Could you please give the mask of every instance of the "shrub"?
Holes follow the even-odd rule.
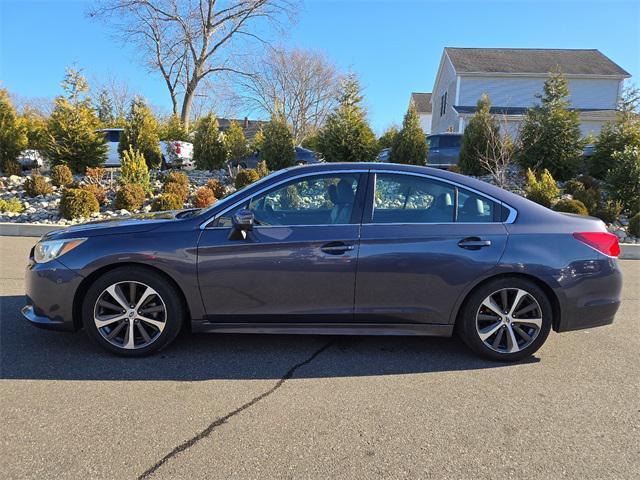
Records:
[[[564,192],[568,194],[573,195],[578,191],[580,190],[584,190],[584,185],[577,178],[573,178],[569,180],[563,185],[563,188]]]
[[[599,189],[583,189],[576,191],[573,195],[574,199],[582,202],[585,206],[589,212],[595,212],[597,209],[600,202],[600,193]]]
[[[477,102],[475,114],[471,118],[463,133],[459,157],[458,165],[462,172],[468,175],[473,175],[478,176],[488,173],[481,161],[481,157],[489,157],[493,151],[492,147],[493,139],[499,138],[499,124],[496,116],[490,113],[491,102],[487,94],[483,94]]]
[[[593,177],[588,175],[580,175],[577,179],[584,187],[586,189],[594,189],[599,190],[600,188],[600,181]]]
[[[69,185],[73,180],[73,175],[71,171],[67,166],[63,164],[52,166],[50,174],[51,182],[54,186],[63,187]]]
[[[106,190],[101,186],[97,184],[85,184],[78,187],[84,190],[91,192],[96,198],[100,204],[105,204],[107,199],[106,194]]]
[[[622,204],[616,201],[608,200],[601,205],[598,209],[593,212],[590,212],[592,215],[604,221],[605,223],[610,224],[617,220],[622,210]]]
[[[165,185],[169,183],[175,183],[187,186],[189,185],[189,180],[186,174],[179,172],[170,172],[165,175],[164,180]]]
[[[577,214],[582,215],[588,215],[588,210],[582,202],[578,200],[565,199],[561,199],[553,206],[553,210],[560,212],[564,212]]]
[[[164,185],[163,189],[163,193],[176,195],[182,203],[186,202],[189,195],[189,187],[186,185],[174,182],[169,182]]]
[[[525,189],[526,194],[526,198],[544,206],[550,208],[555,199],[559,196],[559,190],[555,181],[547,169],[545,169],[540,176],[540,179],[537,179],[535,174],[531,169],[527,169],[526,175],[527,181],[527,185]]]
[[[43,176],[39,175],[31,175],[24,183],[24,188],[27,194],[31,197],[35,197],[41,195],[46,195],[51,194],[53,190],[52,187],[46,180]]]
[[[23,210],[23,206],[18,198],[13,197],[7,200],[0,199],[0,212],[4,212],[21,213]]]
[[[118,149],[122,157],[123,153],[132,149],[141,153],[148,167],[152,168],[156,168],[160,166],[162,158],[162,154],[160,148],[160,141],[158,133],[159,127],[153,113],[142,98],[136,97],[132,103],[127,122],[122,133]]]
[[[220,135],[218,122],[216,116],[211,113],[198,121],[194,135],[193,146],[193,157],[198,169],[210,170],[222,168],[226,159],[226,152],[222,137]]]
[[[625,147],[624,151],[613,153],[614,164],[607,174],[607,188],[612,199],[620,201],[627,212],[638,212],[640,209],[640,147]]]
[[[243,158],[249,154],[247,141],[242,128],[237,122],[231,120],[229,127],[225,132],[223,140],[227,159],[232,160],[237,160]]]
[[[225,186],[217,179],[209,179],[207,182],[206,187],[210,189],[217,200],[225,196],[226,190]]]
[[[194,197],[193,202],[194,207],[200,208],[204,208],[209,206],[215,203],[216,199],[211,189],[204,187],[200,187],[196,192]]]
[[[91,214],[99,212],[99,204],[94,194],[87,190],[79,188],[70,188],[64,190],[60,203],[59,209],[62,216],[67,219],[72,219],[82,217],[89,218]]]
[[[420,125],[420,120],[414,103],[412,101],[404,117],[402,128],[395,138],[391,152],[390,161],[394,163],[400,163],[418,165],[427,165],[428,149],[426,141],[426,137]]]
[[[256,169],[255,169],[261,179],[262,178],[270,174],[266,161],[262,160],[257,164]]]
[[[134,150],[132,146],[129,146],[129,149],[122,152],[120,185],[134,184],[138,184],[146,191],[150,191],[150,179],[148,167],[143,154],[139,150]]]
[[[235,186],[238,190],[260,179],[258,172],[254,169],[245,169],[238,172],[236,176],[235,182]]]
[[[164,193],[155,198],[152,204],[152,211],[156,211],[177,210],[183,208],[183,203],[175,194],[169,193]]]
[[[87,167],[85,171],[85,176],[89,183],[99,184],[104,177],[105,173],[105,169],[101,167]]]
[[[0,169],[8,175],[16,174],[14,173],[8,173],[10,169],[14,168],[12,164],[16,164],[18,156],[23,149],[27,148],[28,140],[26,129],[24,123],[17,115],[8,93],[6,89],[0,89]]]
[[[636,213],[629,221],[629,233],[635,237],[640,237],[640,213]]]
[[[6,176],[11,176],[13,175],[20,176],[22,172],[22,168],[19,162],[15,161],[5,161],[3,168],[3,171]]]
[[[128,184],[120,187],[115,196],[114,205],[116,209],[124,209],[130,211],[139,210],[142,206],[146,196],[145,190],[139,184]]]
[[[269,123],[264,128],[264,138],[260,155],[265,161],[269,169],[274,171],[289,167],[294,165],[295,155],[293,137],[285,118],[281,115],[273,115]]]

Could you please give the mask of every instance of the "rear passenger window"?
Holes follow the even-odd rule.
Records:
[[[467,190],[462,189],[458,189],[458,203],[457,222],[477,223],[494,222],[494,210],[496,207],[495,203],[482,196],[476,194]]]
[[[454,188],[447,184],[423,177],[409,175],[389,174],[377,174],[375,194],[373,208],[373,223],[440,223],[453,221],[455,192]]]

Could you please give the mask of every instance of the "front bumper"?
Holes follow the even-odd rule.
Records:
[[[43,264],[38,264],[30,260],[25,273],[25,281],[26,303],[21,312],[23,317],[36,326],[48,329],[71,331],[78,329],[74,326],[73,310],[73,304],[76,291],[83,280],[82,276],[69,269],[60,262],[56,260]]]

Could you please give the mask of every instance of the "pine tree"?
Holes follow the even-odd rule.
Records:
[[[146,192],[150,191],[150,177],[148,168],[144,157],[140,152],[136,151],[130,146],[128,150],[122,153],[120,184],[122,185],[135,184],[141,186]]]
[[[4,172],[8,170],[11,171],[16,170],[17,158],[21,151],[26,148],[28,139],[25,127],[23,123],[17,116],[8,94],[6,90],[0,88],[0,169]]]
[[[99,93],[97,98],[95,107],[97,116],[103,126],[107,127],[111,127],[115,123],[115,119],[113,111],[113,104],[111,98],[107,89],[103,88]]]
[[[417,111],[413,102],[411,102],[403,120],[403,124],[402,128],[396,137],[391,151],[390,160],[393,163],[400,163],[416,165],[427,165],[428,148],[426,141],[426,137],[420,125]]]
[[[244,132],[240,125],[236,122],[232,121],[229,127],[224,134],[224,142],[227,158],[230,160],[235,160],[243,158],[248,155],[248,147]]]
[[[200,119],[196,127],[193,144],[194,144],[193,155],[197,168],[204,170],[211,170],[218,169],[223,167],[226,159],[225,147],[220,134],[218,123],[216,116],[211,113]]]
[[[86,95],[89,91],[89,85],[86,79],[82,74],[82,70],[79,70],[72,67],[67,67],[64,79],[61,83],[61,85],[70,103],[76,105],[80,103],[87,105],[89,101]]]
[[[259,152],[261,151],[264,140],[264,133],[262,128],[260,128],[256,133],[250,143],[250,147],[249,148],[251,153],[255,152]]]
[[[160,140],[175,141],[189,141],[189,133],[180,119],[177,115],[171,115],[168,119],[163,125],[160,130]]]
[[[383,133],[378,139],[378,150],[382,150],[388,148],[392,148],[392,147],[399,132],[399,128],[394,125],[386,129]]]
[[[289,167],[293,165],[295,160],[295,152],[292,134],[283,115],[274,115],[264,129],[264,138],[261,151],[261,159],[265,161],[267,166],[270,171],[274,171]]]
[[[487,173],[481,162],[481,158],[487,158],[495,149],[492,148],[492,142],[499,137],[499,124],[495,117],[490,113],[491,105],[490,99],[487,94],[483,94],[477,103],[475,114],[471,118],[464,131],[459,157],[459,166],[463,174],[478,176]]]
[[[562,180],[566,180],[574,176],[580,167],[583,144],[581,138],[578,112],[574,110],[568,110],[569,104],[567,98],[569,94],[567,79],[557,70],[551,73],[544,85],[544,93],[540,96],[541,104],[529,109],[523,121],[521,132],[521,150],[519,154],[519,161],[524,167],[536,170],[548,169],[555,178]]]
[[[30,107],[26,107],[23,112],[21,118],[25,126],[28,140],[27,143],[27,149],[43,150],[46,148],[47,134],[47,120],[41,113]]]
[[[341,89],[338,99],[339,104],[336,110],[329,115],[324,127],[319,134],[318,143],[318,149],[327,162],[352,162],[373,161],[377,154],[377,140],[367,122],[365,112],[361,105],[362,98],[358,79],[352,74],[347,76],[341,85]]]
[[[158,132],[158,123],[151,110],[141,97],[136,97],[132,103],[130,112],[128,116],[126,125],[122,133],[118,149],[120,156],[131,147],[143,155],[149,168],[158,168],[161,163],[162,157]]]

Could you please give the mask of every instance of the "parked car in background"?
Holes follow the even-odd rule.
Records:
[[[277,171],[204,209],[141,215],[73,226],[46,234],[30,252],[25,278],[26,302],[21,314],[36,326],[61,330],[85,329],[90,338],[109,351],[126,356],[141,356],[168,346],[187,323],[192,332],[217,332],[451,336],[455,330],[472,350],[493,360],[514,361],[531,355],[543,345],[551,329],[560,332],[611,324],[621,302],[622,275],[616,258],[620,252],[617,236],[607,232],[605,224],[596,218],[560,213],[474,178],[427,167],[379,163],[325,163]]]
[[[28,149],[21,152],[17,159],[18,162],[23,170],[38,168],[42,168],[44,165],[44,158],[41,153],[37,150],[33,149]]]
[[[427,141],[429,148],[428,162],[429,166],[439,168],[447,168],[458,164],[462,138],[462,134],[454,133],[445,133],[443,134],[435,134],[427,136]]]
[[[322,162],[321,161],[316,152],[299,146],[294,147],[295,153],[295,158],[294,163],[297,165],[309,165]],[[248,168],[255,169],[261,160],[259,151],[258,151],[244,158],[230,161],[230,165],[235,167],[240,166],[243,168]]]
[[[391,152],[391,148],[385,148],[380,151],[376,158],[377,163],[378,162],[382,162],[387,163],[390,161]]]
[[[102,132],[104,134],[106,143],[108,144],[108,151],[107,158],[104,164],[105,167],[111,168],[120,166],[120,158],[118,148],[121,136],[124,129],[122,128],[106,128],[97,130],[98,132]]]
[[[160,144],[163,161],[163,169],[172,168],[190,170],[195,168],[193,157],[193,144],[185,141],[161,141]]]

